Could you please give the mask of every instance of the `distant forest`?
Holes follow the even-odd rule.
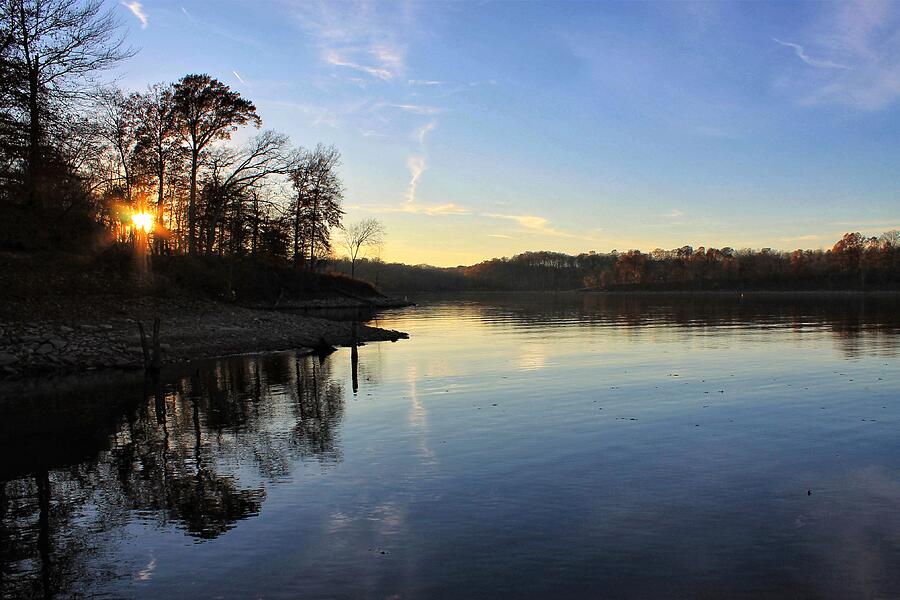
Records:
[[[489,260],[469,267],[442,268],[384,263],[364,256],[382,244],[385,230],[375,218],[345,224],[339,150],[320,144],[298,148],[284,134],[265,129],[247,137],[242,144],[227,143],[236,132],[263,125],[253,102],[207,74],[187,74],[174,82],[157,82],[133,93],[103,83],[103,75],[136,52],[126,44],[118,20],[101,0],[9,0],[0,3],[0,237],[0,251],[67,251],[86,254],[137,254],[150,256],[153,270],[167,267],[170,278],[187,271],[190,283],[216,290],[217,296],[233,298],[236,289],[256,290],[261,278],[277,297],[288,278],[299,288],[314,287],[327,271],[365,280],[388,292],[472,290],[565,290],[900,289],[900,234],[892,230],[877,238],[849,232],[829,250],[781,252],[770,249],[691,248],[570,255],[545,251]],[[335,258],[335,245],[342,245],[350,258]],[[244,273],[242,282],[234,282],[237,273]]]
[[[549,251],[527,252],[508,258],[497,258],[469,266],[442,268],[420,265],[414,266],[370,260],[358,261],[355,268],[356,277],[374,284],[380,289],[390,292],[485,290],[541,290],[554,291],[584,289],[614,290],[664,290],[679,291],[704,290],[900,290],[900,232],[892,230],[878,237],[866,237],[858,233],[847,233],[828,250],[799,250],[783,252],[767,248],[759,250],[686,246],[671,250],[657,249],[647,254],[634,249],[627,252],[591,253],[572,255]],[[350,272],[349,261],[338,260],[331,263],[331,270],[345,274]]]

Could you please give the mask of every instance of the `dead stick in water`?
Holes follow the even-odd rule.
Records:
[[[156,374],[160,371],[161,362],[160,341],[159,337],[160,321],[158,317],[154,319],[152,340],[149,344],[147,338],[142,322],[138,322],[138,326],[140,334],[143,357],[143,361],[145,372]],[[152,342],[152,356],[150,345]]]
[[[143,354],[143,362],[145,371],[149,370],[150,364],[150,356],[149,349],[144,328],[141,322],[138,322],[138,326],[140,334],[142,350]]]
[[[157,316],[154,320],[153,331],[153,343],[152,366],[153,372],[158,373],[160,369],[161,364],[159,330],[160,332],[160,320]]]

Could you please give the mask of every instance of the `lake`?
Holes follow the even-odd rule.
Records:
[[[340,350],[324,359],[287,353],[233,357],[168,369],[156,385],[133,374],[106,373],[61,380],[53,389],[26,391],[4,403],[0,503],[0,588],[3,598],[65,596],[172,598],[440,598],[900,597],[900,302],[896,296],[622,296],[594,294],[471,295],[421,298],[418,306],[382,314],[373,324],[410,333],[409,340]]]

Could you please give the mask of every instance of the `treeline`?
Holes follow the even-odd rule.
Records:
[[[262,121],[253,102],[207,74],[188,74],[175,82],[156,83],[135,94],[97,83],[102,74],[133,54],[120,33],[120,25],[101,0],[3,0],[0,4],[0,206],[6,216],[0,228],[0,244],[9,248],[55,248],[94,242],[100,237],[124,243],[139,241],[153,253],[276,257],[312,267],[331,251],[331,229],[341,224],[343,188],[337,172],[341,157],[335,148],[318,145],[312,148],[293,147],[286,135],[261,128]],[[261,129],[241,146],[227,142],[241,128]]]
[[[567,254],[552,252],[527,252],[508,258],[493,259],[468,267],[441,268],[381,263],[377,261],[360,261],[355,268],[357,276],[391,292],[470,290],[568,290],[581,289],[622,290],[818,290],[900,289],[900,232],[894,230],[877,237],[866,237],[858,233],[847,233],[828,250],[798,250],[783,253],[766,247],[760,250],[685,246],[671,250],[657,249],[649,253],[633,250],[626,252]],[[348,272],[348,267],[338,260],[332,267],[339,272]]]

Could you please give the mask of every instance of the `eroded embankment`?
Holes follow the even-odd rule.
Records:
[[[353,324],[282,311],[255,309],[196,299],[125,298],[114,296],[96,296],[37,307],[31,303],[5,304],[0,312],[0,379],[19,379],[52,373],[111,368],[140,368],[143,358],[138,322],[142,322],[149,332],[154,318],[160,318],[160,345],[163,363],[174,363],[215,356],[242,353],[287,350],[314,347],[324,343],[335,346],[350,345],[353,340]],[[357,341],[394,341],[407,337],[406,333],[359,325]]]

